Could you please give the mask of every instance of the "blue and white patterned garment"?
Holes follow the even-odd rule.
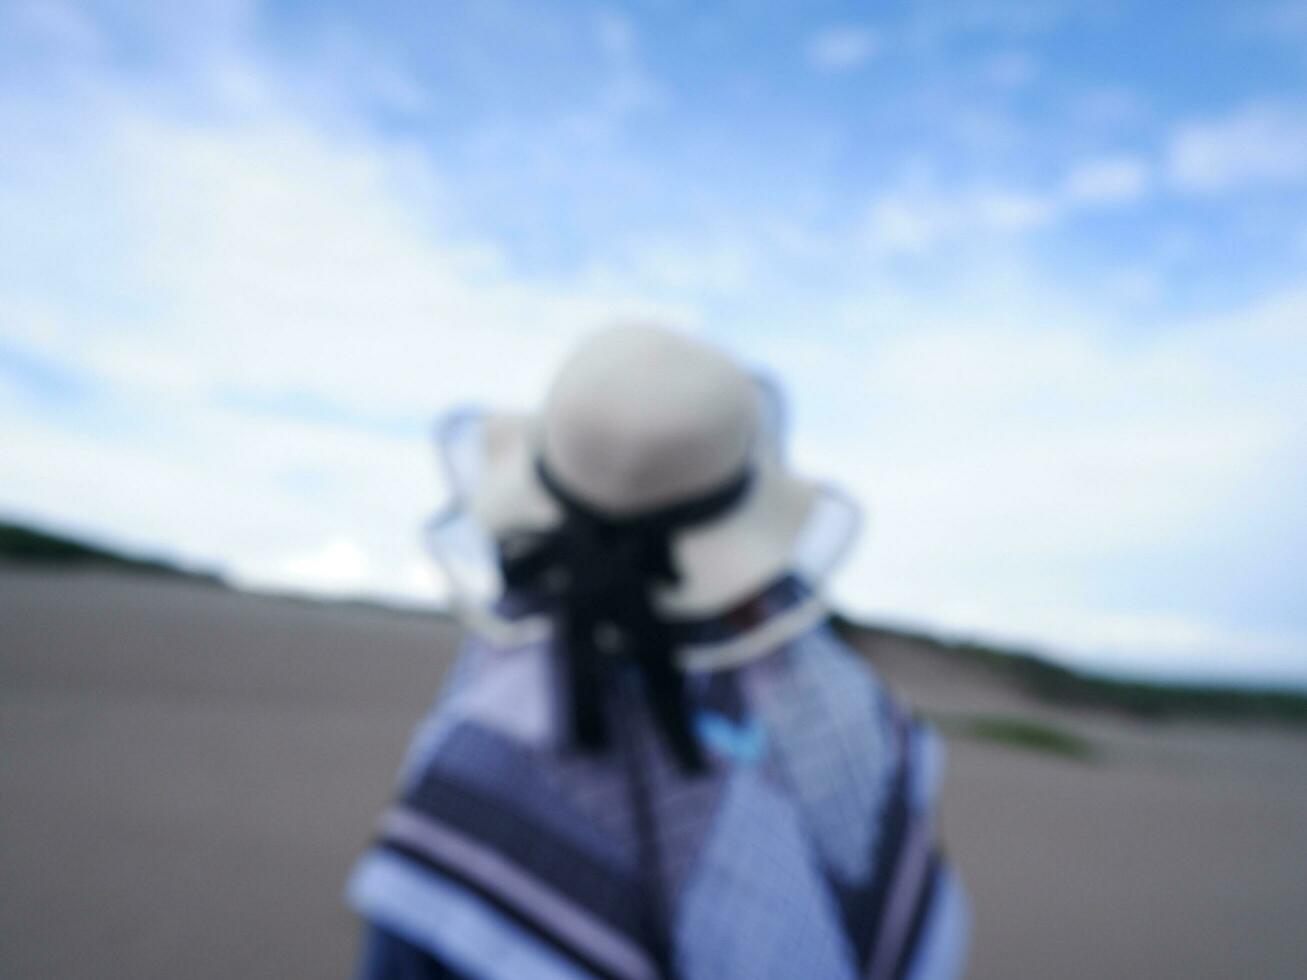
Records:
[[[934,813],[942,750],[934,734],[890,697],[868,665],[823,623],[753,662],[717,672],[687,675],[696,728],[710,760],[706,774],[685,775],[668,753],[631,677],[614,699],[609,723],[620,744],[602,756],[580,755],[565,746],[547,647],[498,650],[470,640],[449,685],[414,740],[395,805],[382,816],[377,841],[356,867],[348,894],[364,918],[464,976],[492,980],[577,980],[591,978],[708,980],[948,978],[962,973],[968,926],[966,899],[935,838]]]

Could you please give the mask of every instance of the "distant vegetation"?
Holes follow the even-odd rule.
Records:
[[[929,720],[945,733],[1081,761],[1090,761],[1098,754],[1090,741],[1067,730],[1049,724],[1015,716],[987,715],[964,716],[932,714]]]
[[[1086,673],[1062,666],[1034,653],[1002,649],[971,642],[952,643],[921,634],[896,631],[837,617],[836,627],[863,650],[874,646],[877,637],[914,643],[929,653],[985,667],[1040,700],[1061,705],[1075,705],[1120,711],[1138,717],[1161,719],[1172,717],[1205,717],[1215,719],[1258,719],[1307,725],[1307,693],[1277,688],[1255,688],[1129,680]]]
[[[52,568],[98,568],[185,580],[228,588],[230,584],[217,572],[185,567],[163,558],[127,554],[111,548],[82,541],[49,531],[0,520],[0,562]],[[406,615],[432,616],[445,614],[425,606],[385,602],[362,598],[321,599],[291,592],[280,593],[260,591],[262,597],[320,606],[339,606]]]
[[[27,526],[0,521],[0,561],[55,567],[101,567],[151,575],[183,578],[221,584],[223,580],[216,573],[186,569],[164,559],[130,555]]]

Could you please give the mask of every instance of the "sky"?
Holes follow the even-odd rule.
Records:
[[[891,623],[1032,648],[1083,667],[1173,677],[1307,683],[1307,2],[1019,2],[540,2],[49,2],[0,1],[0,513],[220,569],[245,586],[425,601],[443,594],[418,532],[443,497],[429,433],[440,413],[467,403],[529,410],[572,343],[612,319],[658,320],[698,334],[779,378],[789,395],[793,465],[844,487],[866,508],[864,536],[832,589],[843,608]]]

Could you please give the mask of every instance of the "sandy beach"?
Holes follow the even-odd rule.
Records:
[[[340,895],[345,877],[384,801],[410,731],[433,697],[456,643],[457,629],[439,617],[248,596],[192,582],[108,573],[47,573],[10,569],[0,571],[0,977],[348,977],[357,928]],[[869,653],[886,678],[916,704],[939,716],[986,713],[1051,722],[1090,741],[1096,754],[1086,761],[970,738],[951,738],[943,817],[948,848],[966,876],[976,911],[971,976],[978,978],[1307,977],[1307,731],[1289,727],[1146,722],[1033,702],[981,668],[949,663],[906,642],[882,640]]]

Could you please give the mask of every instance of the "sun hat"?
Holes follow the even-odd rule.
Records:
[[[680,668],[692,672],[720,669],[764,653],[826,615],[821,589],[856,537],[860,514],[854,502],[834,487],[794,475],[784,459],[785,411],[778,385],[701,340],[658,325],[613,326],[588,336],[559,370],[538,413],[525,415],[462,408],[447,414],[437,426],[437,441],[450,494],[448,505],[427,525],[428,546],[445,574],[454,608],[472,629],[499,647],[543,640],[552,628],[548,611],[506,588],[502,550],[509,541],[558,530],[565,517],[559,494],[613,520],[633,519],[694,503],[739,483],[735,496],[712,517],[671,531],[668,541],[677,579],[653,584],[652,605],[673,625]]]
[[[702,771],[705,763],[688,713],[684,674],[739,662],[773,648],[814,625],[826,613],[815,586],[847,547],[856,525],[856,509],[840,496],[790,472],[780,454],[781,402],[774,386],[755,380],[724,352],[661,326],[612,327],[590,338],[562,365],[537,416],[460,414],[443,427],[454,505],[432,528],[432,545],[450,577],[455,600],[470,622],[509,644],[537,639],[549,642],[574,741],[582,750],[601,750],[609,744],[610,710],[606,698],[614,683],[637,683],[670,748],[686,772]],[[458,528],[473,572],[482,575],[482,602],[475,601],[459,568]]]

